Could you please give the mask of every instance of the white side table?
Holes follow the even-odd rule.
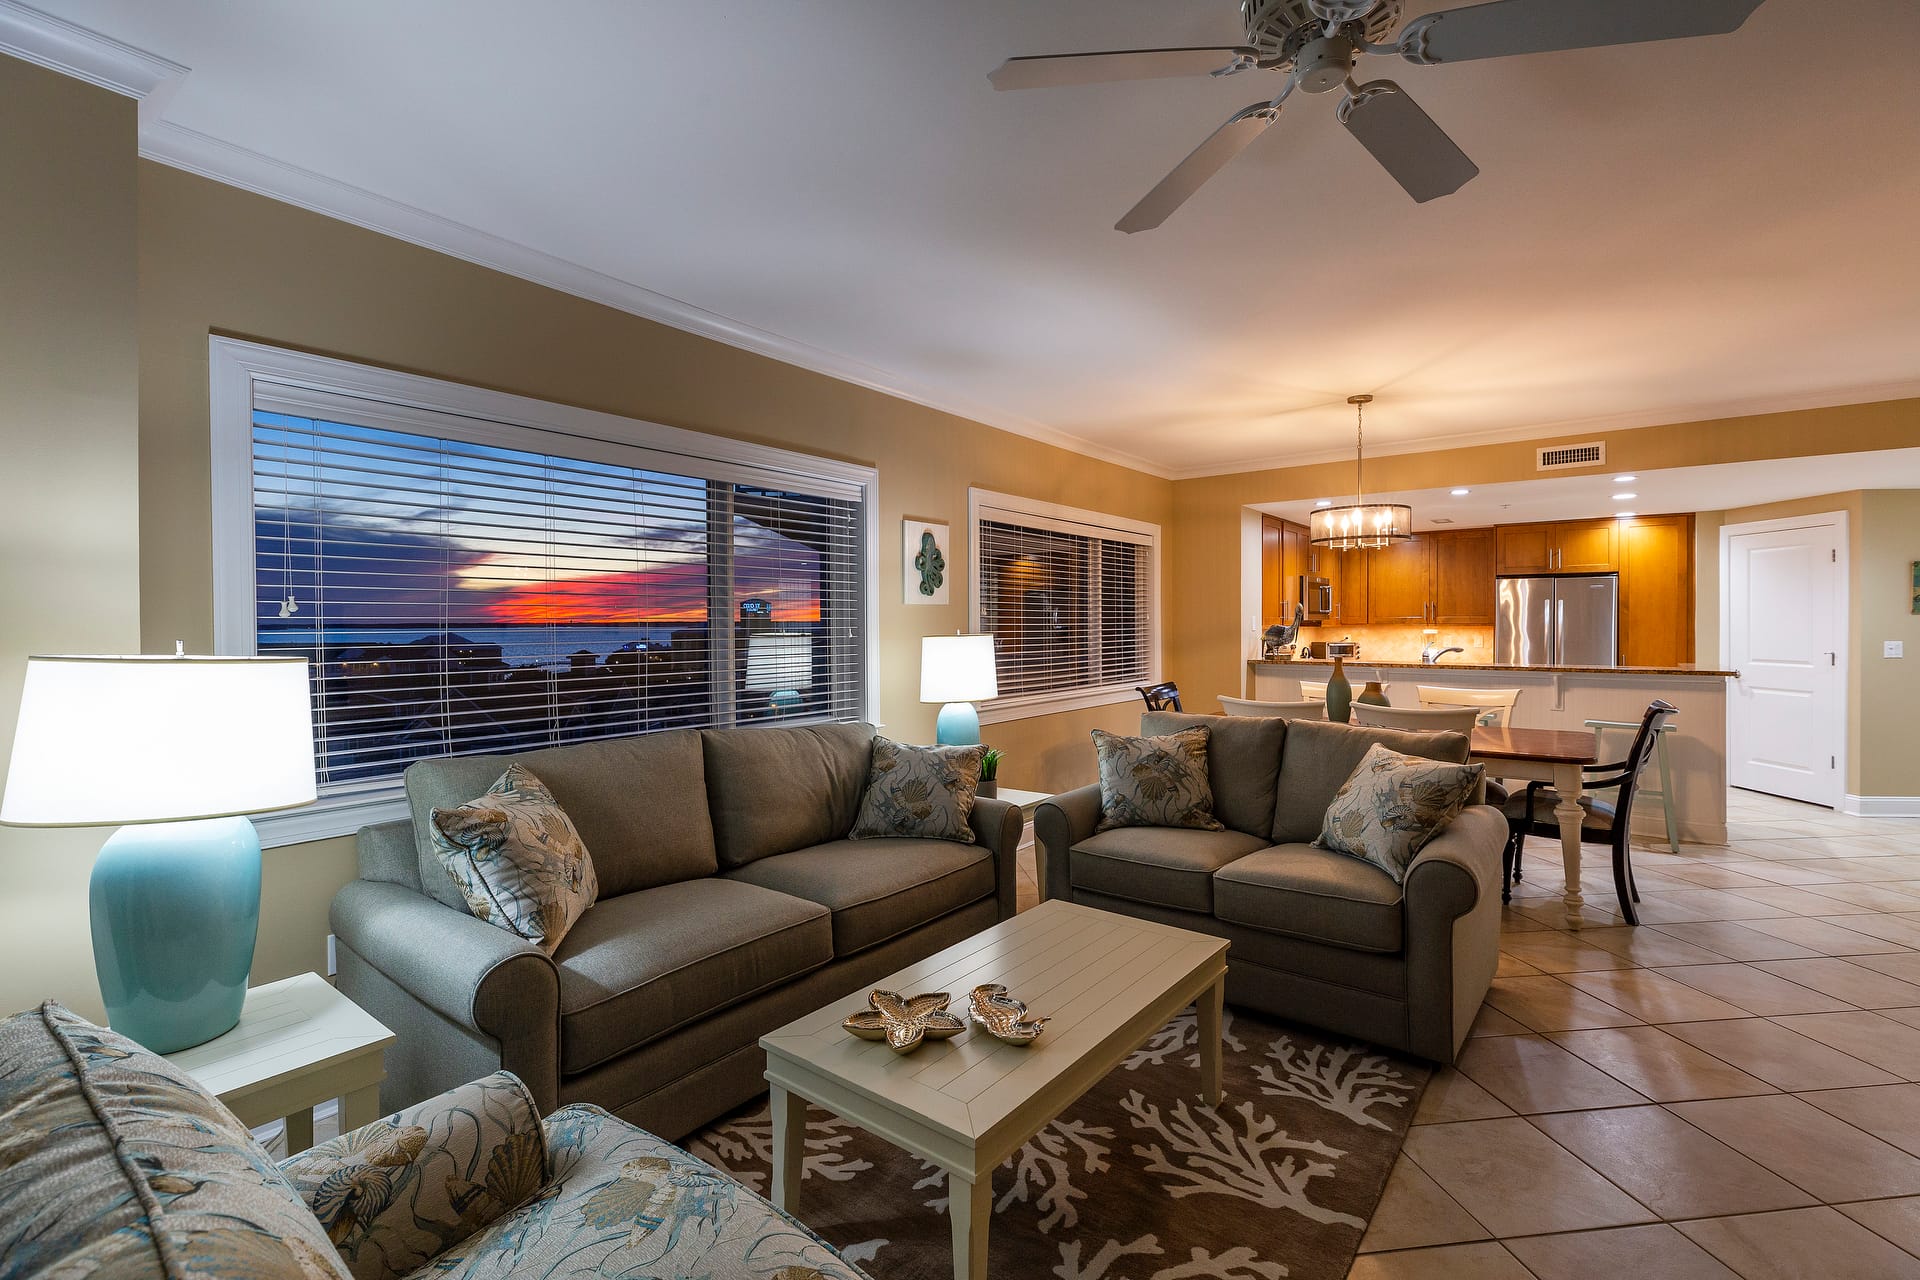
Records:
[[[313,1146],[313,1106],[340,1098],[340,1131],[344,1133],[380,1118],[379,1085],[385,1076],[384,1053],[395,1036],[317,974],[308,973],[248,990],[239,1023],[220,1038],[165,1056],[218,1098],[250,1129],[285,1118],[288,1156]]]
[[[1052,793],[1020,790],[1001,786],[995,798],[1019,807],[1026,818],[1030,820],[1038,804],[1051,797]]]

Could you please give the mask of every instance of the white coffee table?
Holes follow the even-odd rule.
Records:
[[[772,1197],[776,1204],[793,1212],[803,1166],[806,1102],[814,1102],[947,1172],[956,1280],[983,1280],[987,1273],[987,1234],[992,1204],[992,1171],[1185,1007],[1198,1001],[1199,1093],[1209,1106],[1219,1104],[1221,1086],[1221,1023],[1227,943],[1222,939],[1060,901],[1049,901],[873,984],[905,995],[946,990],[963,1018],[967,993],[979,983],[1002,982],[1037,1015],[1051,1015],[1046,1033],[1030,1047],[1007,1046],[976,1030],[899,1056],[882,1043],[858,1040],[841,1029],[841,1019],[865,1004],[861,996],[848,997],[762,1037],[771,1091],[774,1149]]]
[[[313,1146],[312,1108],[331,1099],[340,1098],[339,1131],[345,1133],[380,1118],[379,1086],[385,1075],[384,1052],[396,1037],[317,974],[310,973],[248,989],[238,1025],[215,1040],[165,1056],[226,1105],[242,1123],[253,1129],[285,1118],[288,1156]]]

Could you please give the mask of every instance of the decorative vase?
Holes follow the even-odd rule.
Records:
[[[998,792],[997,779],[984,779],[977,784],[976,795],[982,797],[997,798]]]
[[[1329,721],[1344,723],[1349,722],[1352,697],[1352,689],[1344,671],[1344,657],[1335,656],[1333,670],[1327,682],[1326,693],[1326,713]]]
[[[1365,683],[1363,690],[1354,701],[1379,706],[1390,706],[1389,698],[1385,695],[1380,682],[1376,680],[1370,680]]]

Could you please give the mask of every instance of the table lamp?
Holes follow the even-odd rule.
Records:
[[[991,635],[963,635],[923,637],[920,702],[941,704],[936,727],[936,742],[942,745],[970,745],[980,743],[980,724],[974,701],[998,696],[994,639]]]
[[[782,711],[798,708],[804,702],[799,691],[810,688],[813,664],[813,637],[799,633],[759,632],[748,635],[745,677],[745,688],[750,691],[768,693],[771,706]]]
[[[0,822],[17,826],[121,825],[102,847],[90,875],[90,917],[96,970],[111,1027],[158,1053],[168,1053],[216,1038],[238,1022],[253,956],[259,909],[262,846],[247,813],[299,806],[317,798],[307,659],[192,657],[176,656],[29,657]]]

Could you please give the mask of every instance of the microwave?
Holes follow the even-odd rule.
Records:
[[[1298,598],[1306,621],[1324,621],[1331,618],[1333,613],[1333,591],[1331,581],[1324,577],[1303,574],[1299,580]]]

